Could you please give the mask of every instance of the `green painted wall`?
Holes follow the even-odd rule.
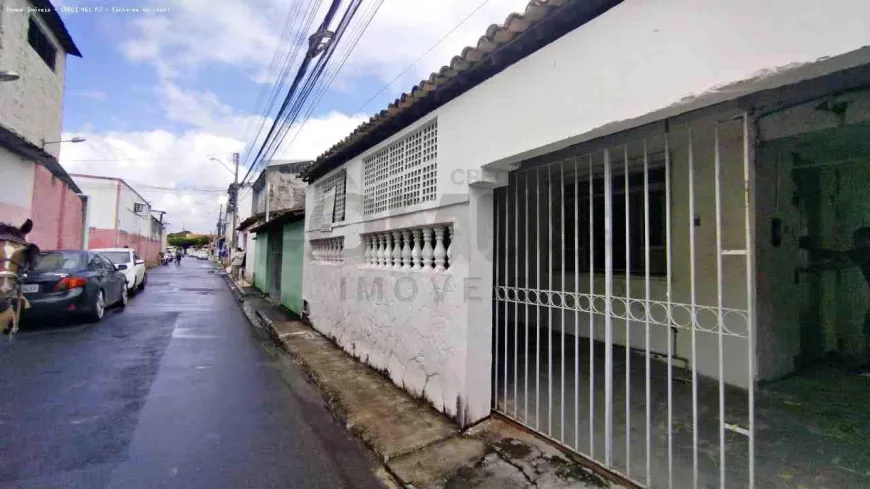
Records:
[[[304,221],[298,221],[283,225],[283,234],[282,280],[281,303],[290,310],[301,315],[302,309],[303,260],[304,248]]]
[[[261,291],[266,292],[268,291],[267,284],[267,279],[268,275],[266,269],[266,262],[268,254],[267,243],[268,245],[267,233],[258,233],[255,241],[256,247],[255,260],[256,258],[254,282],[255,287]]]

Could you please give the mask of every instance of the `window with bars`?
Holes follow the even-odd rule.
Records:
[[[629,251],[629,271],[633,274],[645,274],[645,255],[644,251],[645,231],[644,208],[644,176],[642,171],[629,172],[628,185],[628,229],[626,229],[626,190],[624,175],[613,175],[612,180],[613,265],[614,272],[625,272],[626,252]],[[566,243],[564,267],[573,271],[576,262],[581,271],[590,271],[589,251],[590,235],[589,209],[590,205],[589,179],[578,184],[578,195],[575,195],[573,182],[564,185],[564,197],[565,207],[562,211],[568,236]],[[650,275],[664,275],[666,271],[665,233],[665,187],[664,168],[649,169]],[[593,217],[593,263],[595,272],[603,272],[605,267],[604,218],[604,178],[594,178],[593,183],[592,205]],[[560,228],[560,212],[554,209],[554,223]],[[573,234],[575,228],[578,235],[578,249],[574,251]],[[578,217],[575,223],[575,206],[579,207]],[[626,248],[626,232],[628,236],[628,248]]]
[[[400,140],[378,151],[364,160],[364,216],[421,203],[435,200],[437,192],[437,119]]]
[[[342,222],[345,218],[346,198],[346,170],[341,170],[315,183],[315,204],[312,217],[310,222],[312,229],[319,229],[327,225],[338,222]],[[332,206],[331,221],[328,217],[324,217],[324,212]],[[326,202],[330,200],[333,202]]]

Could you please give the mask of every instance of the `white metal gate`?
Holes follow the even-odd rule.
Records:
[[[671,123],[613,143],[589,144],[526,163],[511,174],[509,185],[496,191],[494,298],[493,409],[639,485],[649,487],[753,487],[754,475],[754,289],[751,139],[747,114],[731,119]]]

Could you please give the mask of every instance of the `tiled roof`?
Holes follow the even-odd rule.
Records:
[[[404,93],[386,108],[355,129],[352,133],[321,155],[302,175],[306,180],[311,181],[357,154],[385,139],[410,123],[499,72],[506,67],[601,14],[622,0],[530,0],[523,13],[510,13],[502,25],[492,24],[474,46],[467,46],[445,66]],[[490,66],[482,76],[477,76],[472,80],[466,80],[456,89],[457,81],[483,66]],[[495,53],[508,46],[514,46],[510,53],[496,58]],[[534,36],[526,35],[537,30]],[[416,116],[408,121],[407,116]]]

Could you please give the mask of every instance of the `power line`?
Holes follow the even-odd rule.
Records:
[[[245,182],[254,170],[261,162],[261,158],[270,148],[274,143],[274,138],[276,129],[280,130],[279,124],[282,124],[282,120],[286,121],[288,116],[286,112],[291,103],[299,100],[297,90],[306,78],[310,62],[321,53],[322,41],[326,39],[327,51],[332,52],[340,37],[334,33],[328,31],[329,26],[342,0],[332,0],[329,9],[315,34],[311,36],[309,48],[302,62],[278,112],[256,155],[250,165],[247,172],[241,181]],[[319,74],[318,67],[322,64],[318,62],[314,71]],[[303,87],[303,91],[312,78],[308,78]]]
[[[304,118],[287,146],[292,146],[325,94],[355,48],[359,41],[383,3],[384,0],[379,0],[375,3],[371,3],[372,7],[363,16],[364,20],[359,23],[357,28],[351,36],[353,40],[350,46],[345,52],[337,69],[334,70],[327,76],[328,82],[322,85],[315,97],[314,101],[310,106]]]
[[[253,147],[259,140],[267,120],[273,109],[278,97],[286,83],[291,68],[296,62],[297,57],[301,47],[305,42],[306,36],[314,20],[315,14],[319,10],[322,0],[317,0],[313,5],[309,6],[305,16],[300,21],[297,30],[297,34],[291,45],[286,51],[283,58],[283,66],[273,85],[271,94],[259,120],[256,133],[250,144],[250,149],[246,151],[243,166],[247,166]],[[279,53],[276,49],[276,55]],[[297,5],[301,5],[301,1]]]

